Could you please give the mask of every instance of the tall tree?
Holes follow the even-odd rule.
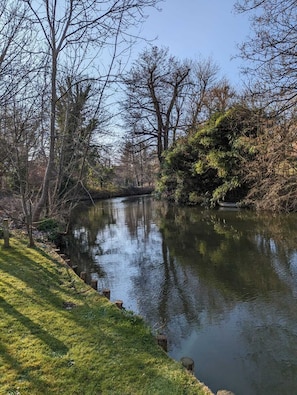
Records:
[[[157,155],[160,163],[162,163],[164,151],[168,150],[180,135],[185,134],[190,130],[194,130],[198,124],[204,122],[215,112],[219,110],[224,111],[231,106],[235,94],[226,80],[218,80],[218,67],[211,59],[203,60],[190,60],[180,61],[173,56],[169,55],[168,49],[164,48],[153,47],[145,50],[139,57],[125,79],[126,93],[126,99],[124,103],[124,117],[129,134],[141,138],[143,142],[156,146]]]
[[[296,180],[296,154],[295,150],[296,132],[297,86],[297,62],[296,49],[297,35],[296,0],[238,0],[236,6],[237,12],[243,12],[251,14],[251,22],[252,34],[240,47],[241,55],[247,62],[244,71],[254,78],[251,90],[253,102],[258,101],[269,116],[269,122],[262,122],[257,138],[253,142],[254,146],[253,150],[257,153],[253,160],[246,163],[246,174],[248,181],[252,186],[248,197],[260,209],[296,211],[297,203],[295,190]]]
[[[58,93],[57,86],[58,76],[65,62],[75,64],[77,68],[86,68],[91,57],[101,49],[111,46],[114,51],[126,38],[125,33],[131,25],[143,20],[143,8],[150,6],[155,6],[158,0],[87,0],[83,1],[73,0],[23,0],[31,14],[30,19],[35,26],[39,26],[40,36],[44,51],[49,56],[50,98],[49,142],[48,149],[48,161],[40,197],[34,209],[34,221],[38,220],[51,192],[50,186],[55,177],[56,131],[56,116]],[[80,65],[76,58],[80,59]]]
[[[0,138],[2,141],[1,147],[2,161],[2,166],[8,177],[10,189],[17,193],[20,198],[23,215],[19,212],[17,217],[13,220],[20,221],[23,219],[27,227],[30,242],[30,246],[34,245],[32,235],[32,203],[34,191],[36,194],[36,183],[37,173],[32,168],[36,162],[39,150],[39,141],[38,137],[40,130],[41,118],[36,110],[35,103],[31,102],[30,107],[27,99],[21,102],[15,98],[15,102],[6,107],[5,111],[1,112],[1,121]],[[23,94],[26,91],[22,90]]]
[[[188,84],[188,77],[190,70],[188,64],[179,61],[174,57],[169,54],[168,49],[155,47],[151,47],[143,52],[134,64],[124,81],[126,88],[126,99],[124,103],[125,119],[127,128],[132,131],[135,136],[142,136],[143,143],[148,141],[156,146],[157,155],[160,163],[162,162],[162,155],[176,139],[176,134],[184,122],[181,121],[182,115],[184,98],[183,95]]]

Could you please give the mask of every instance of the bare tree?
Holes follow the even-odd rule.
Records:
[[[39,52],[36,37],[37,32],[28,18],[28,11],[27,4],[22,0],[2,0],[0,6],[0,130],[1,152],[1,168],[3,187],[10,188],[20,194],[23,217],[13,214],[13,218],[18,220],[25,219],[32,246],[33,242],[31,231],[31,207],[30,200],[31,196],[29,177],[29,161],[33,159],[38,147],[37,130],[40,131],[40,75],[44,59],[43,53]],[[17,200],[11,199],[10,207],[4,207],[8,215],[16,209],[18,204]]]
[[[26,8],[22,0],[2,0],[0,6],[0,95],[0,101],[2,108],[8,105],[9,102],[14,102],[17,95],[22,96],[22,91],[32,79],[32,73],[36,68],[36,57],[32,56],[34,52],[34,42],[35,34],[34,30],[27,19]]]
[[[8,215],[10,215],[15,222],[24,222],[27,228],[30,246],[34,245],[32,234],[32,205],[34,189],[38,188],[38,182],[36,185],[36,175],[32,167],[36,161],[40,147],[39,142],[39,137],[41,118],[36,109],[38,106],[36,101],[29,101],[25,95],[22,103],[18,96],[15,97],[15,102],[10,101],[10,105],[5,107],[4,111],[1,111],[1,121],[0,138],[3,142],[1,151],[4,159],[1,165],[5,168],[9,181],[10,188],[20,198],[21,208],[18,207],[18,199],[16,199],[9,209]],[[25,89],[21,93],[26,94]]]
[[[156,155],[148,144],[145,145],[142,141],[134,137],[125,140],[120,153],[120,158],[116,173],[117,173],[119,182],[126,187],[134,186],[141,187],[151,187],[156,177],[158,166]]]
[[[189,66],[184,62],[180,62],[174,57],[169,55],[168,49],[163,48],[153,47],[143,52],[134,64],[124,81],[126,88],[126,99],[123,106],[126,126],[133,131],[135,136],[142,136],[143,142],[149,142],[156,146],[157,155],[160,163],[162,162],[162,155],[175,140],[177,132],[185,122],[181,120],[183,113],[183,104],[185,101],[183,94],[189,82],[188,77],[190,70]]]
[[[226,79],[218,79],[219,68],[211,59],[203,60],[194,60],[179,61],[173,56],[169,55],[168,49],[154,47],[144,51],[139,57],[130,71],[124,82],[126,87],[126,98],[123,105],[124,111],[124,119],[129,133],[139,138],[144,142],[157,147],[156,151],[160,163],[162,163],[163,153],[175,142],[177,137],[186,134],[211,116],[216,111],[224,111],[232,105],[236,94]]]
[[[126,40],[126,31],[134,24],[143,20],[143,8],[151,6],[155,6],[158,0],[108,0],[104,1],[94,0],[87,0],[83,1],[73,0],[24,0],[30,15],[30,22],[39,27],[39,32],[44,51],[47,55],[49,60],[50,100],[49,140],[48,149],[48,161],[40,197],[34,209],[34,221],[38,220],[47,202],[51,190],[50,186],[55,177],[56,127],[56,115],[58,95],[57,86],[58,76],[65,64],[69,62],[84,69],[88,66],[90,61],[99,50],[107,47],[116,48],[121,41],[122,45]],[[81,64],[79,65],[75,57],[79,57]],[[77,68],[77,75],[80,74]]]
[[[245,158],[242,164],[244,169],[246,181],[250,187],[246,202],[253,205],[258,209],[274,211],[296,211],[297,207],[297,194],[296,189],[297,175],[296,156],[297,158],[296,131],[296,119],[289,120],[283,117],[277,121],[274,119],[259,118],[258,133],[250,139],[246,139],[245,144],[246,151],[251,151],[253,155]]]
[[[206,91],[203,104],[204,104],[204,116],[208,119],[214,114],[218,112],[220,113],[224,113],[239,101],[238,95],[235,90],[226,79],[222,78],[224,79],[218,81]]]
[[[261,122],[257,137],[253,140],[251,149],[255,152],[252,160],[246,162],[246,172],[248,181],[251,187],[248,199],[260,209],[296,211],[297,199],[295,191],[296,179],[296,144],[297,64],[296,47],[297,37],[296,8],[297,4],[295,0],[237,0],[236,11],[243,13],[249,13],[251,17],[251,35],[240,47],[240,54],[247,63],[243,71],[252,79],[250,87],[250,101],[256,103],[258,108],[265,108],[266,116]],[[268,116],[269,122],[265,122]]]
[[[215,87],[217,83],[217,76],[219,69],[217,65],[210,59],[205,60],[193,61],[189,62],[191,68],[189,90],[187,99],[188,101],[188,113],[187,128],[194,128],[198,124],[208,118],[209,114],[209,108],[211,105],[209,98],[209,91]]]
[[[253,89],[253,93],[266,94],[268,103],[277,102],[280,110],[286,110],[296,105],[297,91],[297,64],[296,49],[297,35],[296,12],[296,1],[290,0],[238,0],[235,6],[238,12],[246,12],[251,14],[251,26],[253,34],[240,46],[241,55],[247,62],[244,72],[249,76],[253,76],[257,82]]]

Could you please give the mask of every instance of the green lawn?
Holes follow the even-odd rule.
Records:
[[[13,395],[44,395],[48,394],[79,395],[115,394],[123,395],[152,394],[212,394],[205,387],[183,369],[180,364],[170,359],[156,343],[150,331],[140,318],[124,310],[120,310],[90,287],[82,282],[54,251],[45,245],[31,249],[27,247],[27,241],[15,236],[10,239],[11,248],[3,248],[3,239],[0,242],[0,394]]]

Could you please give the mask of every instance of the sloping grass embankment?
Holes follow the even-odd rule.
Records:
[[[0,243],[0,395],[32,395],[61,394],[65,395],[132,394],[164,395],[185,394],[205,395],[212,393],[183,369],[178,362],[172,361],[156,343],[152,334],[141,318],[118,308],[86,284],[47,246],[28,248],[26,240],[16,236],[10,239],[10,248],[3,248],[3,239]]]

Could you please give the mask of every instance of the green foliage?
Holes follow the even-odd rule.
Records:
[[[37,224],[37,228],[38,230],[46,233],[47,235],[47,239],[50,241],[55,242],[58,236],[60,223],[55,219],[53,218],[44,218]]]
[[[204,164],[202,160],[198,160],[194,165],[194,169],[197,174],[203,174],[205,170],[205,168]]]
[[[245,196],[247,189],[244,180],[243,158],[254,155],[255,152],[249,138],[255,131],[250,125],[251,111],[237,106],[222,114],[217,113],[205,124],[187,138],[180,139],[174,147],[168,151],[164,158],[164,163],[161,177],[157,186],[158,193],[178,203],[189,204],[207,204],[214,205],[219,200],[240,200]]]
[[[230,178],[232,179],[227,180],[213,191],[212,201],[215,203],[216,202],[221,199],[222,196],[226,196],[228,192],[236,189],[240,187],[240,183],[238,179],[236,177]]]
[[[59,225],[57,220],[53,218],[46,218],[44,219],[43,219],[38,223],[37,228],[38,230],[46,232],[53,231],[57,229]]]
[[[99,190],[103,188],[105,189],[115,187],[112,183],[113,180],[115,175],[115,168],[111,166],[107,166],[102,163],[98,160],[99,155],[98,154],[96,159],[95,157],[92,164],[93,165],[89,167],[87,177],[87,183],[86,183],[89,188],[93,190]]]

